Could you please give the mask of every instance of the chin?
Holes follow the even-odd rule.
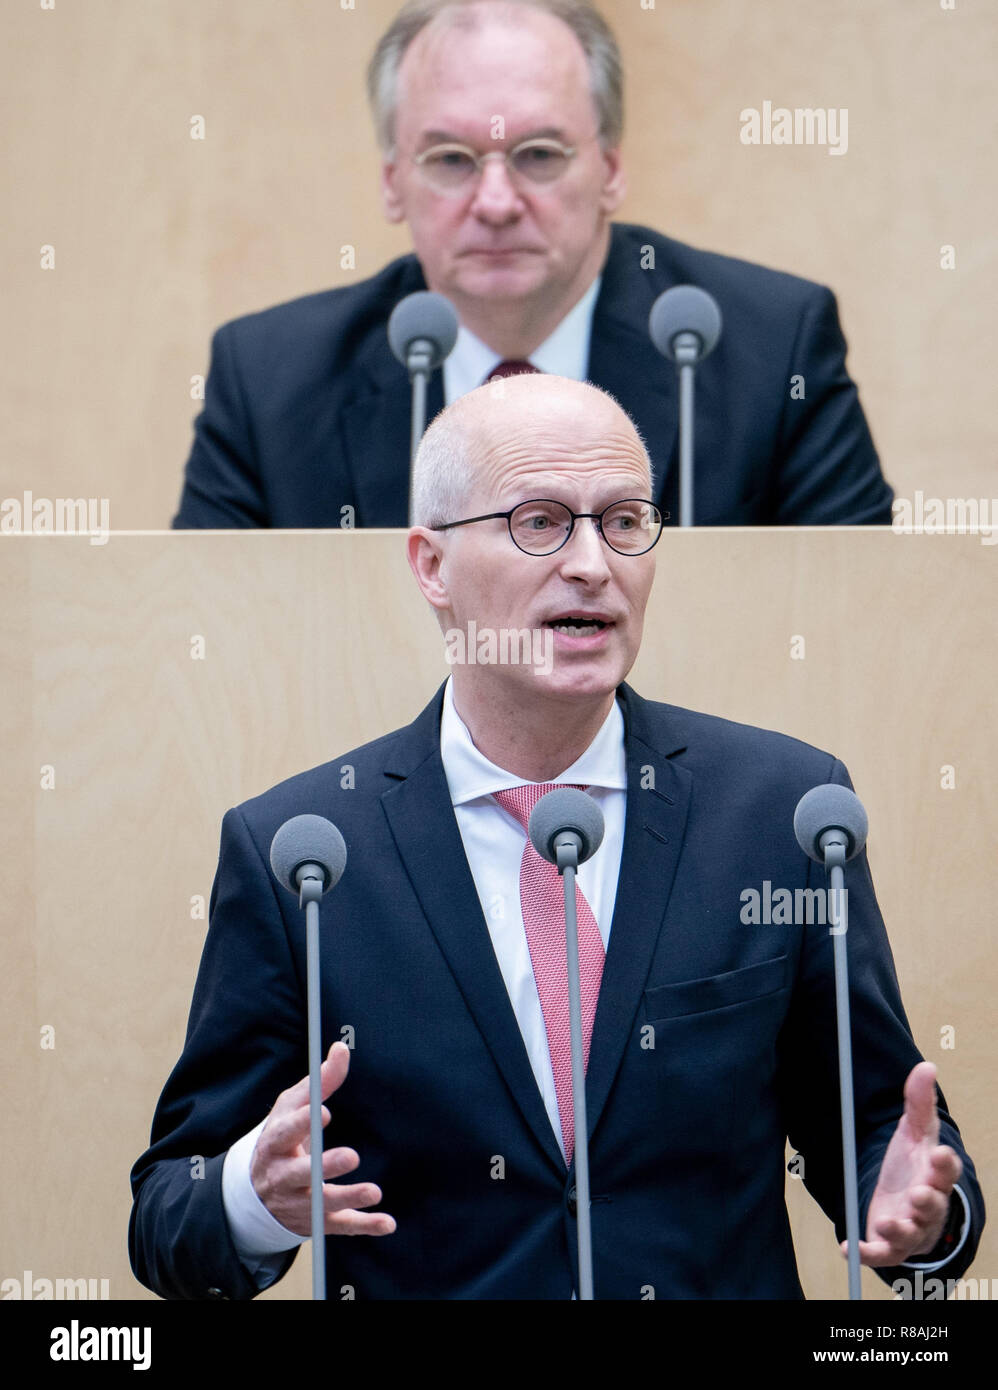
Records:
[[[528,297],[544,287],[546,280],[535,265],[524,265],[519,261],[491,266],[481,263],[474,265],[468,263],[453,281],[454,290],[467,298],[484,299],[519,299]]]
[[[539,693],[549,697],[555,697],[567,700],[590,700],[606,697],[617,688],[624,676],[597,669],[574,670],[556,667],[551,673],[537,675],[535,679]]]

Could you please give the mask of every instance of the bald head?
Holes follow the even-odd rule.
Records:
[[[414,524],[431,527],[459,520],[471,505],[487,510],[510,496],[510,505],[539,493],[528,490],[532,480],[543,475],[553,482],[561,471],[569,479],[594,470],[618,471],[641,480],[640,496],[652,497],[651,469],[647,450],[632,420],[609,394],[589,384],[537,372],[492,382],[458,399],[437,417],[425,434],[413,466]],[[527,488],[522,497],[513,496],[519,489]]]

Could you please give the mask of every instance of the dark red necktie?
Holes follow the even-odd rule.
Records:
[[[483,384],[499,379],[525,374],[538,373],[539,369],[526,360],[507,360],[499,363],[488,375]]]

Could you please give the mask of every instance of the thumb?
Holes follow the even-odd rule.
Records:
[[[904,1089],[905,1117],[915,1139],[929,1138],[937,1143],[939,1131],[939,1123],[936,1105],[936,1090],[935,1085],[936,1069],[934,1063],[923,1061],[914,1067],[906,1080]]]

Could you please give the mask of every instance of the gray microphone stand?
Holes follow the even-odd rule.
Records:
[[[694,526],[694,410],[695,370],[700,358],[701,342],[695,333],[683,333],[676,336],[673,346],[679,379],[679,527]]]
[[[312,1246],[312,1271],[313,1299],[325,1299],[325,1265],[323,1155],[321,1076],[321,1026],[319,938],[319,903],[324,894],[338,882],[346,867],[347,851],[340,831],[324,817],[303,813],[285,822],[273,836],[270,853],[271,869],[278,882],[291,893],[297,893],[299,905],[306,913],[308,1059],[309,1071],[310,1224]]]
[[[848,841],[842,830],[830,829],[821,835],[819,841],[830,886],[830,905],[829,916],[833,941],[841,1121],[848,1258],[848,1283],[850,1300],[861,1300],[858,1191],[847,950],[848,904],[844,881],[844,865],[848,856]]]
[[[439,350],[436,344],[429,339],[421,338],[409,343],[406,364],[412,388],[410,448],[410,474],[426,426],[426,403],[428,387],[432,371],[439,358]],[[411,493],[409,515],[412,516]]]
[[[579,1301],[592,1301],[594,1297],[590,1205],[590,1194],[584,1060],[581,1011],[581,995],[576,894],[576,875],[580,843],[578,835],[572,831],[564,831],[555,838],[556,864],[563,880],[565,911],[573,1108],[579,1279]]]
[[[312,1266],[312,1300],[326,1300],[325,1256],[323,1152],[321,1077],[321,1039],[319,949],[319,903],[324,893],[324,878],[320,866],[308,864],[298,871],[300,887],[299,903],[306,913],[308,1056],[309,1064],[310,1175]]]

